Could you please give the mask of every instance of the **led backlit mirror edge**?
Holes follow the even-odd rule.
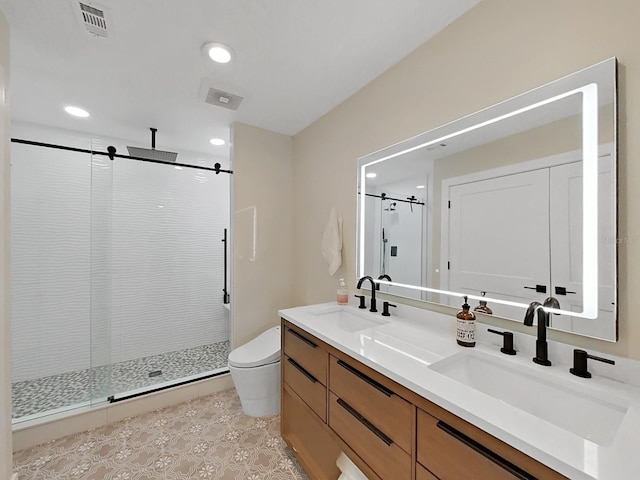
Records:
[[[598,197],[598,97],[597,84],[591,82],[576,88],[571,88],[559,94],[548,96],[547,90],[556,90],[559,83],[571,83],[572,77],[598,67],[607,68],[613,67],[613,87],[614,123],[617,119],[617,102],[616,57],[604,61],[461,118],[372,153],[358,159],[358,194],[364,186],[365,171],[366,167],[409,153],[520,114],[575,94],[581,94],[583,113],[582,117],[583,185],[583,312],[568,311],[560,309],[544,308],[548,312],[595,320],[598,315]],[[376,280],[377,283],[421,291],[487,301],[526,309],[528,304],[446,290],[382,280]],[[357,270],[358,278],[364,276],[365,236],[365,195],[359,195],[357,212]],[[544,98],[536,102],[513,110],[510,106],[505,113],[500,111],[509,105],[522,103],[524,99],[533,95]],[[490,119],[477,123],[476,119],[493,111],[501,114],[492,114]],[[613,147],[614,164],[617,157],[617,137]],[[453,132],[447,133],[455,124],[462,124],[464,128],[456,128]],[[614,217],[614,227],[617,232],[617,223]],[[613,125],[617,136],[617,125]]]

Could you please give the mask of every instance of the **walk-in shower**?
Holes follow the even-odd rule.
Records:
[[[427,222],[429,213],[424,197],[418,197],[411,193],[416,185],[407,185],[393,182],[389,185],[385,184],[377,187],[368,187],[370,191],[366,193],[367,242],[365,250],[364,262],[374,277],[388,275],[397,283],[408,283],[421,280],[425,267],[422,263],[421,257],[424,246],[422,231]],[[381,291],[418,299],[422,297],[422,292],[389,285],[380,285]]]
[[[12,143],[12,379],[13,417],[16,422],[88,404],[113,401],[171,385],[226,372],[229,349],[229,323],[226,256],[231,172],[213,163],[225,160],[206,158],[190,152],[179,152],[178,162],[144,161],[127,156],[125,142],[28,124],[15,123],[12,137],[29,141]],[[115,145],[116,155],[102,155]]]

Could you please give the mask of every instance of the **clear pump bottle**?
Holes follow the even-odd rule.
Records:
[[[337,289],[337,303],[341,305],[345,305],[348,304],[348,288],[347,290],[346,284],[343,278],[342,277],[339,281],[339,285]]]

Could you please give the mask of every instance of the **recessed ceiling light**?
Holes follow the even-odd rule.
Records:
[[[66,106],[64,109],[67,113],[74,116],[79,117],[85,118],[89,116],[89,113],[85,110],[81,108],[72,106]]]
[[[367,173],[365,176],[368,178],[374,178],[378,175],[375,173]]]
[[[218,43],[206,43],[203,48],[207,55],[215,62],[224,64],[230,62],[232,56],[232,52],[231,48],[225,45]]]
[[[225,142],[223,139],[217,138],[213,138],[209,140],[211,144],[217,146],[221,146],[225,144]]]
[[[415,187],[418,189],[424,189],[425,187],[425,185],[419,185]]]

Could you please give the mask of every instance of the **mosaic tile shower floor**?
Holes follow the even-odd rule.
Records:
[[[22,480],[96,479],[103,480],[213,479],[226,480],[308,480],[307,476],[280,436],[280,417],[276,415],[262,418],[249,417],[243,414],[236,392],[231,389],[158,411],[129,418],[114,424],[56,440],[33,448],[14,453],[14,469]]]
[[[229,341],[212,344],[128,361],[114,364],[110,367],[99,367],[93,370],[88,369],[31,380],[12,383],[12,418],[18,418],[90,401],[92,395],[94,399],[106,398],[111,395],[149,386],[221,368],[226,368],[229,351]],[[161,370],[163,375],[149,377],[149,372]]]

